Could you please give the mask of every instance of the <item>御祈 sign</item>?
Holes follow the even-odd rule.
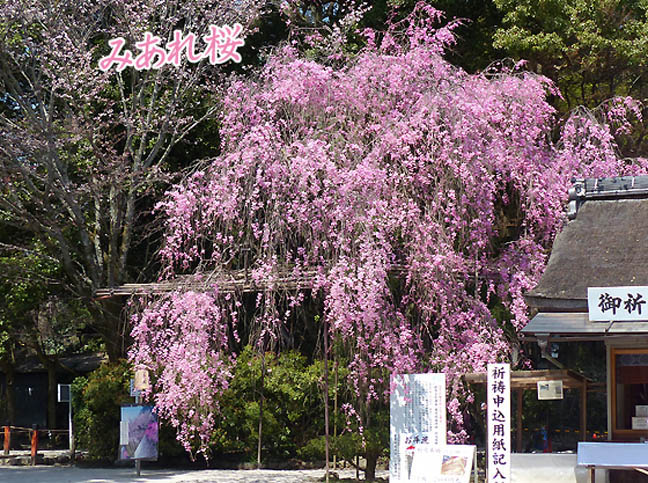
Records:
[[[419,444],[438,446],[446,446],[446,391],[445,374],[429,374],[414,374],[394,375],[391,381],[390,414],[390,481],[395,483],[407,480],[406,470],[402,466],[401,448],[403,435],[407,435]]]
[[[589,320],[594,321],[629,321],[648,320],[648,287],[644,286],[624,286],[620,287],[588,287],[588,304]]]
[[[487,410],[488,444],[487,450],[488,466],[488,483],[509,482],[511,473],[511,456],[510,445],[511,441],[510,426],[510,364],[487,364]]]

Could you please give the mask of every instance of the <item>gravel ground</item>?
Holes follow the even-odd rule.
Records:
[[[193,471],[155,470],[142,469],[141,477],[137,477],[134,468],[87,468],[48,466],[24,467],[13,467],[5,466],[0,468],[0,482],[5,483],[78,483],[82,482],[97,483],[120,483],[124,482],[147,483],[276,483],[290,483],[313,482],[317,481],[324,476],[324,470],[197,470]],[[340,478],[355,478],[355,470],[336,470]],[[377,476],[387,478],[388,471],[379,471]]]

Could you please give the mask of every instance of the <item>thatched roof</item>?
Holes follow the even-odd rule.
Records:
[[[571,204],[570,220],[556,239],[545,272],[537,286],[525,296],[530,306],[546,311],[587,311],[587,288],[605,286],[629,286],[648,285],[648,176],[578,181],[570,192]]]

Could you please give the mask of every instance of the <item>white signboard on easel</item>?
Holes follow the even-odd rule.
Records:
[[[471,472],[475,459],[476,447],[471,445],[454,445],[436,446],[425,443],[416,443],[416,437],[402,434],[400,452],[402,473],[399,481],[411,483],[469,483]]]
[[[407,481],[405,472],[402,467],[401,440],[404,434],[410,435],[430,445],[437,446],[446,446],[446,387],[445,374],[437,374],[427,373],[418,374],[393,375],[391,381],[390,412],[390,482],[394,483],[402,481]]]
[[[487,454],[488,464],[488,483],[510,482],[511,468],[511,438],[510,423],[511,419],[510,412],[510,364],[487,364],[487,416],[488,438]]]

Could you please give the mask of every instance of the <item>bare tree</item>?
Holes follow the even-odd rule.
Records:
[[[59,261],[65,273],[64,285],[69,295],[83,299],[94,316],[95,327],[104,340],[111,360],[123,354],[123,323],[120,303],[92,299],[96,288],[117,285],[138,276],[129,269],[135,238],[142,236],[143,214],[149,216],[153,202],[147,197],[168,178],[171,151],[198,126],[218,113],[219,82],[223,80],[222,69],[207,58],[194,63],[182,58],[179,66],[167,64],[158,69],[99,70],[98,60],[111,52],[107,41],[121,36],[132,52],[148,31],[161,39],[161,47],[174,39],[174,30],[196,34],[195,51],[206,48],[202,37],[210,32],[210,25],[243,24],[242,38],[258,11],[256,1],[159,1],[153,0],[80,2],[69,0],[6,1],[0,13],[0,176],[3,180],[0,197],[0,221],[35,237],[45,248],[42,253]],[[0,249],[24,249],[17,241]],[[141,259],[132,265],[142,267]]]

